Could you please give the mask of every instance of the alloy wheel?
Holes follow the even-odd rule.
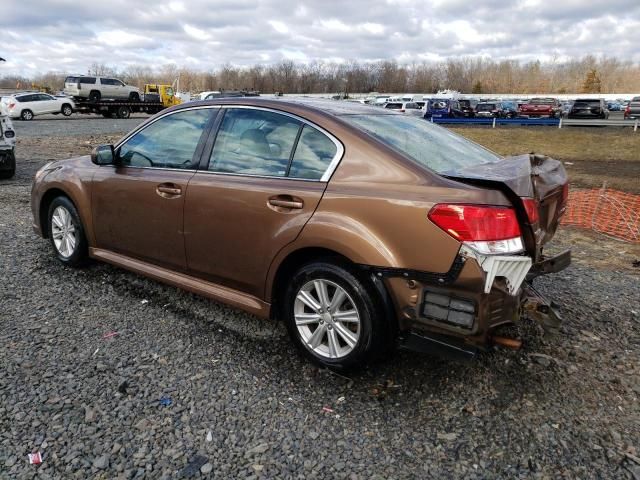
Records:
[[[64,206],[57,206],[53,212],[51,220],[52,236],[56,250],[65,258],[69,258],[74,252],[77,244],[76,229],[70,212]]]
[[[322,279],[317,279],[308,282],[298,291],[294,304],[294,317],[297,330],[305,346],[317,355],[325,358],[334,359],[343,357],[351,353],[356,346],[360,337],[361,329],[360,315],[354,301],[344,288],[331,281]]]

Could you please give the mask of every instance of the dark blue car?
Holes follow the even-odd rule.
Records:
[[[427,118],[457,118],[464,117],[465,115],[461,108],[460,104],[457,100],[436,98],[434,99],[429,99],[424,117]]]

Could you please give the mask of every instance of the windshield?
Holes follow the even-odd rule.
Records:
[[[487,163],[493,163],[499,161],[501,157],[468,140],[441,127],[413,116],[389,115],[343,115],[343,119],[403,153],[421,165],[442,174],[452,173],[466,167]]]
[[[433,99],[429,101],[429,105],[431,109],[447,109],[449,104],[449,100],[443,99]]]

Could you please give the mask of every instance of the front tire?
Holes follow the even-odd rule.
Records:
[[[129,96],[129,100],[133,102],[138,102],[140,101],[140,97],[138,93],[136,92],[131,92]]]
[[[377,292],[369,282],[360,278],[354,270],[346,266],[328,261],[317,261],[303,266],[294,274],[285,293],[282,304],[284,317],[289,334],[296,347],[307,357],[320,365],[335,369],[346,369],[360,365],[376,357],[383,352],[388,341],[385,325],[386,317]]]
[[[73,111],[72,107],[68,104],[64,104],[61,109],[61,113],[66,117],[71,116],[73,112]]]
[[[64,264],[73,267],[78,267],[82,265],[86,262],[88,255],[88,245],[81,220],[75,207],[71,200],[63,196],[59,196],[53,200],[49,207],[48,214],[48,234],[55,253],[58,259]]]

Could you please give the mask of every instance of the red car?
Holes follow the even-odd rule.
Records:
[[[538,118],[542,117],[555,118],[560,118],[561,114],[561,107],[559,101],[553,98],[534,98],[519,107],[519,115],[531,118]]]

